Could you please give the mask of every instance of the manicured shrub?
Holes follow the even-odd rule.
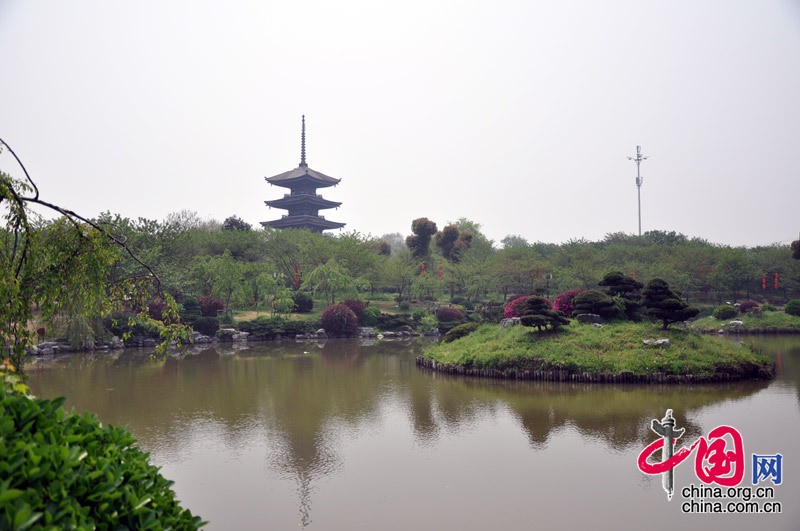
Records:
[[[738,311],[736,307],[732,305],[726,304],[719,306],[713,311],[713,315],[716,319],[721,320],[726,320],[734,318],[738,315]]]
[[[775,305],[768,303],[764,303],[766,304],[761,305],[761,309],[766,312],[767,311],[771,311],[773,312],[777,310],[776,306],[773,306]]]
[[[359,325],[363,325],[364,317],[364,313],[368,303],[358,300],[349,299],[344,301],[342,303],[352,310],[356,317]]]
[[[217,317],[219,311],[224,308],[224,301],[216,297],[210,296],[204,296],[199,298],[198,302],[201,310],[201,315],[207,317]]]
[[[179,505],[170,481],[164,478],[155,467],[148,462],[148,455],[135,446],[135,438],[125,428],[102,425],[94,415],[68,413],[61,407],[65,399],[45,400],[32,398],[0,388],[0,465],[3,480],[0,484],[0,529],[199,529],[203,524],[201,519]]]
[[[567,316],[571,316],[573,309],[573,299],[578,295],[585,292],[585,290],[579,289],[575,289],[564,292],[556,297],[553,303],[553,309],[556,311],[560,311]]]
[[[440,308],[436,310],[436,316],[437,320],[441,322],[445,321],[458,321],[464,319],[464,315],[462,311],[454,308]]]
[[[213,337],[220,328],[218,318],[203,316],[195,320],[192,325],[193,329],[202,334],[211,337]]]
[[[181,312],[180,310],[180,315],[183,321],[186,322],[192,321],[197,318],[201,316],[201,311],[199,303],[197,299],[193,297],[187,297],[183,302]]]
[[[442,340],[445,343],[451,342],[455,340],[466,336],[475,331],[480,325],[479,323],[472,322],[459,325],[453,328],[446,333]]]
[[[300,334],[306,334],[314,332],[320,327],[318,321],[288,319],[279,316],[275,317],[260,317],[250,321],[242,321],[237,324],[238,330],[249,333],[251,338],[257,340],[269,340],[276,339],[278,335],[289,337],[293,337]]]
[[[605,319],[618,319],[623,315],[619,307],[615,302],[613,298],[602,292],[595,290],[590,290],[574,296],[572,302],[573,308],[572,315],[576,316],[583,313],[595,314]]]
[[[529,327],[535,327],[540,331],[549,327],[556,329],[562,325],[569,324],[569,320],[562,313],[551,309],[547,300],[541,297],[530,297],[525,302],[521,309],[523,314],[520,319],[521,325]]]
[[[326,307],[320,320],[322,326],[326,331],[330,335],[347,337],[356,335],[358,330],[358,321],[354,312],[347,306],[343,304],[334,304]]]
[[[412,316],[405,314],[390,314],[380,313],[376,319],[376,327],[384,331],[394,331],[406,326],[413,328],[417,323],[413,320]]]
[[[300,291],[293,293],[294,309],[294,313],[310,313],[313,309],[314,303],[312,298],[305,293]]]
[[[645,313],[650,318],[662,321],[662,330],[667,330],[670,324],[685,321],[694,317],[699,313],[699,309],[690,306],[679,298],[669,287],[668,283],[662,279],[654,278],[647,283],[642,293],[643,300],[643,304],[646,309]]]
[[[528,299],[538,296],[534,295],[526,295],[512,299],[505,308],[503,314],[504,318],[520,317],[523,315],[522,308]],[[552,307],[552,303],[549,300],[542,298],[547,303],[548,307]]]
[[[753,309],[760,307],[759,303],[753,300],[745,300],[740,303],[738,309],[739,313],[743,314],[747,313]]]
[[[800,299],[793,299],[786,304],[784,308],[785,313],[791,315],[796,316],[800,316]]]

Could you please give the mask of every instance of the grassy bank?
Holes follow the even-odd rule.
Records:
[[[538,333],[520,325],[501,330],[497,325],[484,325],[472,334],[451,343],[436,345],[426,351],[425,357],[436,362],[470,368],[524,371],[547,371],[560,370],[572,373],[589,373],[645,375],[659,373],[670,375],[692,375],[705,378],[724,373],[745,378],[772,373],[770,358],[722,338],[706,336],[694,331],[676,330],[662,331],[658,325],[626,323],[605,325],[601,328],[575,324],[562,328],[556,333]],[[670,345],[664,348],[643,346],[643,340],[669,338]]]
[[[738,333],[800,333],[800,317],[789,315],[782,312],[776,312],[766,311],[760,316],[744,315],[740,315],[732,319],[728,319],[720,320],[710,316],[698,319],[692,323],[692,327],[697,330],[705,332],[716,332],[721,329],[727,332],[732,330],[728,323],[734,320],[739,320],[743,323],[738,329]]]

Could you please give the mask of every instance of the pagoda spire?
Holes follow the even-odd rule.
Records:
[[[306,116],[302,115],[301,136],[301,156],[300,167],[307,167],[305,149],[305,117]]]

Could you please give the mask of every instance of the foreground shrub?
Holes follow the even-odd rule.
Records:
[[[442,340],[443,342],[447,343],[466,336],[475,331],[480,325],[479,323],[472,322],[459,325],[453,328],[446,333]]]
[[[522,308],[522,314],[520,321],[523,326],[530,327],[535,327],[540,331],[547,328],[548,326],[555,330],[557,328],[563,325],[569,324],[569,320],[560,312],[551,309],[547,300],[541,297],[529,297],[526,301]]]
[[[214,317],[205,317],[205,316],[196,319],[192,324],[192,328],[198,332],[209,337],[213,337],[220,328],[218,318]]]
[[[800,316],[800,299],[795,299],[790,301],[785,305],[784,309],[785,313],[791,315],[796,316]]]
[[[713,312],[712,316],[719,320],[726,320],[734,318],[738,315],[738,311],[736,307],[731,305],[726,304],[717,307]]]
[[[312,311],[314,303],[312,298],[303,292],[296,292],[293,294],[294,308],[294,312],[299,313],[308,313]]]
[[[440,308],[436,310],[436,317],[438,321],[458,321],[464,319],[464,314],[461,310],[454,308]]]
[[[198,302],[199,304],[202,316],[211,317],[217,317],[219,311],[224,308],[224,301],[216,297],[210,296],[204,296],[199,298]]]
[[[328,334],[338,336],[356,336],[358,329],[358,321],[354,312],[347,306],[343,304],[335,304],[326,307],[320,320],[322,326]]]
[[[0,471],[0,529],[26,529],[31,527],[53,529],[198,529],[204,524],[201,519],[180,506],[171,487],[173,483],[160,475],[157,468],[148,462],[148,455],[133,445],[136,439],[123,428],[102,425],[95,416],[87,413],[82,416],[65,412],[61,406],[65,399],[39,400],[0,389]]]
[[[585,292],[585,290],[579,289],[573,289],[565,292],[557,296],[553,304],[553,310],[561,312],[568,316],[572,315],[573,309],[573,299],[578,295]]]
[[[758,302],[753,300],[746,300],[739,303],[738,309],[739,313],[744,314],[751,310],[755,308],[759,308],[760,306]]]
[[[591,290],[579,294],[574,297],[572,302],[573,308],[572,315],[576,316],[583,313],[595,314],[605,319],[616,319],[622,316],[622,312],[619,307],[611,297],[604,293],[596,290]]]
[[[356,316],[358,324],[363,325],[365,313],[366,308],[368,303],[360,300],[349,299],[342,302],[344,305],[351,309]]]

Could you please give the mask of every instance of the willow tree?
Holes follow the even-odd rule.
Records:
[[[0,171],[0,209],[3,221],[0,231],[0,343],[3,347],[1,358],[10,360],[18,371],[22,371],[27,348],[31,340],[34,309],[38,309],[43,320],[48,320],[59,314],[67,314],[81,321],[104,315],[123,304],[140,310],[140,320],[148,320],[146,300],[159,285],[158,278],[153,271],[130,251],[123,240],[113,234],[111,230],[72,211],[42,199],[38,188],[13,150],[0,138],[0,149],[5,147],[15,159],[25,176],[23,181]],[[126,253],[140,265],[140,273],[111,281],[112,265],[121,258],[121,253]],[[165,339],[177,339],[184,332],[177,323],[176,305],[167,294],[168,305],[163,317],[167,325],[163,330]],[[35,204],[58,215],[56,220],[45,220],[30,209]]]

